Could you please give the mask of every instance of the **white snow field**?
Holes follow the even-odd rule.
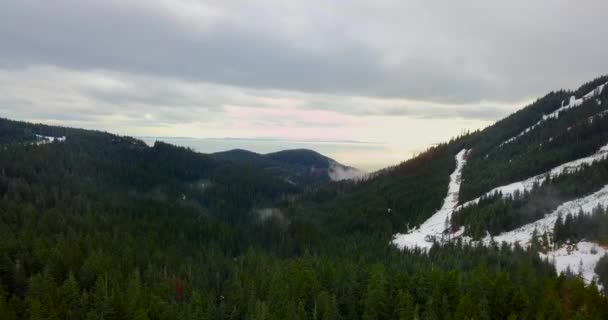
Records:
[[[587,196],[570,201],[564,203],[551,213],[546,215],[541,219],[523,226],[511,231],[505,232],[493,237],[493,240],[498,243],[505,242],[511,244],[518,243],[523,246],[528,246],[535,229],[539,236],[547,233],[552,234],[555,223],[560,213],[564,218],[568,213],[574,216],[578,215],[581,211],[585,214],[591,214],[594,208],[600,205],[604,207],[608,205],[608,184],[601,189]],[[483,242],[490,243],[490,237],[486,237]]]
[[[37,145],[41,145],[51,143],[56,141],[59,142],[63,142],[67,139],[66,138],[65,136],[59,137],[55,137],[47,136],[36,134],[36,138],[39,140],[34,143]]]
[[[562,106],[548,115],[543,115],[541,119],[538,122],[522,131],[517,135],[501,143],[498,147],[501,147],[516,140],[520,137],[526,134],[542,124],[544,122],[550,119],[555,119],[559,118],[560,113],[566,110],[574,108],[579,106],[585,101],[594,97],[599,96],[604,88],[608,83],[608,82],[597,87],[593,90],[585,95],[581,98],[577,99],[573,96],[571,96],[568,104]]]
[[[481,198],[491,196],[497,193],[502,193],[503,197],[511,196],[516,192],[522,192],[531,190],[535,184],[540,185],[545,181],[547,177],[555,177],[564,174],[568,174],[574,172],[584,165],[589,165],[597,161],[605,160],[608,156],[608,144],[602,147],[595,153],[589,156],[578,159],[562,164],[544,173],[532,177],[525,180],[519,181],[506,185],[495,188],[481,196],[472,200],[466,202],[456,208],[456,211],[469,205],[478,203]]]
[[[463,149],[455,157],[457,163],[456,168],[450,176],[450,180],[447,195],[441,208],[432,216],[416,229],[412,230],[405,234],[395,234],[391,243],[400,249],[409,248],[407,249],[419,248],[426,250],[430,249],[434,239],[440,239],[446,229],[446,221],[448,224],[452,213],[457,205],[461,182],[461,176],[462,170],[466,162],[466,158],[469,150]]]
[[[493,240],[498,243],[519,244],[525,248],[529,245],[536,230],[538,237],[544,234],[551,235],[556,221],[560,214],[564,217],[568,214],[575,216],[582,212],[582,214],[591,214],[594,208],[600,205],[604,207],[608,205],[608,184],[598,191],[585,197],[566,202],[561,205],[555,210],[541,219],[508,232],[502,233],[492,238],[488,236],[483,239],[483,243],[488,244]],[[590,283],[595,276],[595,267],[600,258],[608,251],[596,244],[588,242],[582,241],[576,244],[563,247],[545,254],[540,253],[541,258],[549,258],[555,265],[557,272],[565,272],[568,268],[577,275],[580,272],[586,282]]]
[[[595,268],[600,258],[604,256],[608,251],[604,248],[594,243],[583,241],[573,245],[566,245],[556,250],[548,252],[545,254],[540,254],[541,258],[545,258],[554,263],[557,273],[563,273],[569,270],[573,273],[581,276],[587,283],[591,283],[596,277]]]

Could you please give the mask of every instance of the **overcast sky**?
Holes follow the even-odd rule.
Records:
[[[166,136],[267,138],[303,140],[350,140],[373,141],[386,145],[391,157],[387,164],[468,129],[484,127],[552,90],[574,87],[608,71],[607,0],[464,1],[330,0],[287,1],[219,0],[1,0],[0,5],[0,112],[2,117],[97,129],[138,136]]]

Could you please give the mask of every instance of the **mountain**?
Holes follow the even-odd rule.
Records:
[[[235,163],[257,167],[276,175],[281,176],[287,181],[299,185],[313,186],[332,181],[336,181],[354,179],[362,177],[364,173],[358,169],[341,164],[334,160],[312,150],[306,149],[299,149],[287,150],[266,154],[262,154],[240,149],[235,149],[210,155],[216,158],[231,161]]]
[[[370,180],[341,190],[337,189],[326,199],[314,198],[315,202],[321,199],[332,216],[328,221],[339,222],[335,229],[348,228],[394,234],[393,244],[402,249],[417,249],[428,250],[437,244],[459,241],[478,245],[500,243],[537,248],[541,256],[554,261],[558,272],[580,272],[587,282],[598,281],[602,270],[594,271],[598,262],[608,251],[608,216],[605,211],[608,201],[608,92],[608,76],[603,76],[583,85],[575,91],[562,90],[550,93],[521,110],[485,129],[465,135],[431,149],[418,157],[380,173]],[[353,225],[352,215],[354,211],[362,221]]]
[[[573,90],[553,91],[490,127],[458,136],[400,164],[357,179],[330,181],[333,173],[352,169],[310,150],[290,150],[268,154],[259,154],[239,149],[210,155],[160,142],[150,146],[137,139],[101,132],[0,119],[0,319],[501,319],[607,319],[608,247],[608,95],[606,75]]]
[[[607,283],[608,247],[608,126],[608,75],[584,84],[575,91],[561,90],[552,92],[506,118],[482,130],[466,134],[432,148],[413,159],[376,173],[365,181],[325,186],[304,198],[297,208],[305,216],[307,212],[316,211],[317,222],[333,232],[369,233],[383,235],[392,234],[391,244],[402,250],[421,250],[427,252],[436,246],[457,243],[492,246],[501,243],[532,249],[555,265],[556,271],[580,275],[588,283]]]

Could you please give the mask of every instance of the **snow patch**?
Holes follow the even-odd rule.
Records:
[[[391,243],[400,249],[410,248],[408,249],[419,248],[427,251],[433,244],[435,240],[439,240],[443,237],[445,229],[448,229],[451,215],[458,203],[458,199],[461,182],[461,176],[462,170],[466,163],[466,159],[469,151],[463,148],[455,157],[457,163],[456,168],[450,176],[450,181],[447,195],[441,208],[418,228],[410,231],[405,234],[395,234]]]
[[[571,161],[558,166],[546,172],[521,181],[516,182],[503,186],[497,187],[477,198],[469,201],[455,209],[458,210],[469,205],[478,203],[482,197],[487,197],[492,196],[498,193],[502,193],[503,197],[513,195],[517,192],[522,192],[531,190],[534,185],[541,185],[549,177],[555,177],[563,174],[567,174],[575,172],[583,166],[593,164],[594,162],[603,160],[608,157],[608,144],[602,147],[595,153],[589,156]]]
[[[608,206],[608,184],[598,191],[590,195],[570,201],[564,203],[551,213],[540,219],[532,223],[527,224],[514,230],[502,233],[492,238],[488,235],[480,242],[487,245],[493,241],[497,243],[506,243],[510,245],[518,244],[528,248],[535,232],[538,237],[545,235],[551,236],[556,222],[559,216],[565,217],[568,214],[575,216],[581,213],[587,215],[591,214],[598,205],[603,206]],[[582,241],[573,245],[567,245],[552,251],[545,253],[538,253],[542,258],[546,258],[555,265],[556,271],[560,273],[566,272],[568,269],[575,274],[580,274],[588,284],[595,278],[595,267],[600,258],[608,251],[599,245],[589,242]],[[465,242],[474,243],[469,237],[461,237]]]
[[[597,87],[593,90],[577,100],[575,96],[571,96],[567,105],[563,105],[563,101],[561,107],[549,114],[542,116],[541,120],[529,127],[524,130],[517,135],[501,143],[498,147],[501,147],[516,140],[520,137],[524,135],[533,130],[549,119],[558,119],[561,112],[580,106],[584,102],[592,98],[600,95],[603,89],[608,83],[608,82]]]
[[[60,142],[64,142],[66,141],[66,137],[65,136],[57,137],[47,136],[36,134],[37,141],[34,143],[37,145],[41,145],[56,142],[54,141]]]
[[[272,219],[280,225],[284,227],[290,224],[290,222],[283,212],[283,211],[278,208],[262,208],[254,210],[254,213],[258,220],[258,222],[263,223],[268,221]]]
[[[523,246],[528,246],[535,230],[539,236],[546,234],[552,234],[555,223],[559,215],[565,218],[568,213],[575,217],[581,212],[584,214],[591,214],[594,208],[599,205],[604,206],[608,206],[608,184],[601,189],[590,195],[563,203],[555,210],[551,213],[546,215],[542,218],[532,223],[527,224],[514,230],[502,233],[494,237],[493,240],[498,243],[505,242],[509,244],[513,244],[518,243]],[[486,244],[490,242],[489,237],[483,240]]]
[[[541,258],[545,258],[554,264],[557,272],[560,273],[564,273],[568,271],[581,276],[587,283],[591,283],[596,278],[595,269],[598,262],[608,251],[602,247],[594,243],[582,241],[573,245],[566,245],[556,250],[545,253],[546,254],[540,253]]]

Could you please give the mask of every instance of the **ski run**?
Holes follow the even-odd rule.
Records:
[[[391,242],[400,249],[409,248],[407,249],[420,248],[424,250],[429,249],[437,238],[442,236],[446,228],[446,221],[448,224],[452,213],[457,206],[461,182],[461,174],[469,151],[463,148],[456,156],[456,168],[450,176],[450,180],[447,195],[441,208],[435,214],[416,229],[412,230],[405,234],[396,234]]]
[[[605,86],[608,85],[608,82],[597,87],[593,90],[577,100],[575,96],[571,96],[568,104],[562,106],[548,115],[543,115],[541,119],[538,122],[522,131],[517,135],[501,143],[498,147],[501,147],[514,141],[533,130],[549,119],[555,119],[559,118],[560,113],[567,110],[580,106],[584,102],[590,99],[600,95]]]

